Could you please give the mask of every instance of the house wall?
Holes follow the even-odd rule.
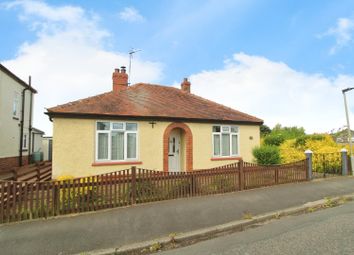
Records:
[[[31,151],[35,152],[39,152],[37,151],[43,152],[42,143],[43,138],[43,134],[37,133],[33,133],[32,136],[32,142],[31,140],[33,150]]]
[[[42,140],[41,150],[43,153],[43,160],[45,161],[50,160],[49,150],[50,142],[52,139],[52,137],[43,137]]]
[[[53,121],[53,178],[57,178],[60,176],[87,176],[115,171],[130,168],[132,164],[119,165],[91,166],[95,161],[95,126],[96,120],[86,119],[76,119],[54,118]],[[166,128],[172,122],[157,122],[153,128],[149,121],[128,121],[138,123],[138,161],[143,162],[135,166],[159,171],[163,169],[163,135]],[[235,162],[235,160],[227,160],[215,161],[211,160],[212,156],[212,124],[208,123],[186,123],[190,128],[193,135],[193,169],[204,169],[223,165]],[[249,161],[253,160],[252,153],[252,148],[260,143],[259,133],[259,126],[242,125],[238,125],[240,129],[240,155],[244,160]],[[182,160],[185,161],[185,155]],[[252,140],[249,139],[252,135]],[[118,120],[121,122],[125,120]],[[184,142],[183,147],[185,148]]]
[[[22,92],[24,87],[12,78],[5,73],[0,70],[0,146],[0,161],[5,161],[4,166],[9,166],[18,165],[15,158],[19,156],[20,132],[20,126],[21,114],[22,104],[21,106],[22,98]],[[27,142],[29,137],[29,122],[30,100],[30,96],[31,92],[27,90],[25,93],[25,103],[24,126],[24,134],[27,134]],[[13,104],[15,93],[17,93],[19,103],[17,108],[18,112],[16,116],[13,116]],[[23,156],[28,155],[28,150],[23,151]]]

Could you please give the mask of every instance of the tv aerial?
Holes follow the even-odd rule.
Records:
[[[142,51],[141,49],[137,49],[131,48],[131,50],[129,52],[129,69],[128,73],[129,73],[128,81],[128,85],[130,85],[131,75],[132,64],[133,54],[138,53],[136,52]]]

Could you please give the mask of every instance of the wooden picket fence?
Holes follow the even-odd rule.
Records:
[[[105,174],[62,181],[37,181],[33,182],[25,181],[0,181],[0,223],[10,222],[38,218],[45,218],[53,216],[97,210],[148,202],[229,192],[291,182],[307,181],[306,170],[306,161],[301,161],[286,165],[266,166],[259,166],[255,164],[240,161],[240,162],[212,169],[196,170],[189,172],[163,172],[133,167],[125,170]]]

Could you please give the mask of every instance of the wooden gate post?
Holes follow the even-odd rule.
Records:
[[[53,193],[54,191],[53,198],[53,215],[55,216],[60,215],[60,187],[61,183],[60,181],[58,182],[53,182]]]
[[[279,184],[279,170],[277,166],[276,166],[274,170],[275,170],[275,184]]]
[[[308,181],[312,179],[312,156],[313,152],[311,150],[307,150],[305,151],[306,161],[306,180],[308,180]]]
[[[39,182],[40,180],[41,175],[40,170],[40,169],[39,165],[36,165],[36,176],[37,180],[35,180]]]
[[[196,173],[197,172],[193,171],[191,173],[191,180],[192,192],[191,196],[196,196],[197,192],[197,184]]]
[[[348,162],[347,158],[348,158],[347,154],[347,150],[344,148],[342,149],[341,150],[341,160],[342,170],[342,174],[343,176],[348,175]]]
[[[239,190],[244,190],[245,186],[244,179],[243,162],[242,158],[241,161],[240,159],[238,163],[239,177]]]
[[[131,202],[132,204],[136,204],[136,196],[137,192],[136,187],[136,167],[134,166],[132,167],[131,168],[131,178],[132,176],[131,181]]]

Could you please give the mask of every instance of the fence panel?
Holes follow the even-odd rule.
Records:
[[[247,189],[259,187],[273,185],[275,185],[275,169],[273,166],[272,168],[264,166],[265,167],[256,166],[258,167],[245,167],[244,170],[244,175],[245,183],[244,181],[245,189]]]
[[[300,181],[305,181],[307,177],[306,174],[306,159],[302,161],[297,162],[290,164],[283,165],[281,166],[277,166],[278,170],[278,183],[280,184],[284,183],[288,183]]]
[[[306,179],[306,159],[298,162],[287,164],[282,165],[260,166],[252,163],[244,162],[244,171],[245,189],[255,188],[260,187],[292,182],[305,181]]]
[[[0,175],[0,180],[26,181],[47,181],[51,180],[52,172],[52,162],[50,161],[43,161],[45,162],[41,162],[20,167],[16,167],[7,171],[1,172]]]
[[[196,170],[189,172],[164,172],[138,168],[128,169],[106,174],[60,181],[41,181],[37,182],[23,181],[0,181],[0,223],[18,221],[37,218],[45,218],[53,216],[90,211],[133,204],[195,196],[223,193],[289,182],[301,181],[306,180],[306,166],[304,161],[286,165],[268,166],[259,166],[255,164],[240,161],[239,163],[211,169]]]

